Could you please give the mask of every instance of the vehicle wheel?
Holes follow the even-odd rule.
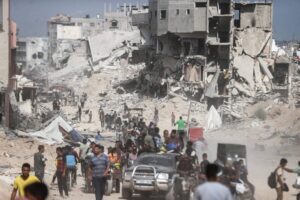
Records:
[[[105,194],[106,196],[110,196],[112,192],[113,188],[113,183],[112,179],[108,179],[106,182],[105,189]]]
[[[133,195],[131,190],[127,189],[126,189],[122,187],[122,198],[125,199],[129,199],[127,200],[131,199],[132,195]]]

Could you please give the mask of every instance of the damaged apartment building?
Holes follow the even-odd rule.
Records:
[[[48,22],[48,27],[49,49],[48,51],[50,64],[57,69],[64,68],[67,64],[71,54],[76,53],[80,57],[84,59],[88,58],[89,54],[89,46],[88,41],[90,37],[98,36],[99,35],[106,31],[128,31],[132,30],[131,22],[131,18],[130,14],[133,9],[137,9],[137,7],[133,5],[129,5],[125,4],[122,6],[118,6],[117,10],[113,11],[110,3],[108,10],[106,4],[104,7],[103,18],[99,15],[93,18],[88,15],[84,17],[72,17],[60,14],[51,18]]]
[[[247,2],[243,1],[221,0],[149,0],[149,11],[143,15],[140,12],[137,20],[133,15],[133,23],[137,22],[140,27],[145,27],[146,22],[141,21],[147,16],[151,43],[156,55],[153,62],[148,63],[148,73],[153,75],[153,81],[163,81],[173,78],[168,88],[169,94],[183,90],[185,94],[191,94],[192,99],[205,100],[208,104],[218,107],[226,101],[230,101],[236,97],[254,97],[261,92],[266,93],[271,91],[278,86],[286,91],[287,87],[289,70],[289,61],[278,56],[277,52],[272,52],[272,28],[273,6],[272,1]]]

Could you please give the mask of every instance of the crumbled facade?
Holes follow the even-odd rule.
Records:
[[[188,0],[184,1],[176,0],[149,0],[148,23],[148,30],[150,34],[150,42],[158,55],[156,59],[161,59],[162,62],[155,62],[159,65],[162,76],[160,81],[171,77],[181,81],[183,87],[188,88],[192,88],[193,94],[198,93],[197,98],[201,96],[200,100],[207,100],[208,104],[212,104],[218,107],[225,102],[231,102],[242,96],[249,97],[254,97],[260,94],[261,92],[266,93],[272,91],[277,87],[282,87],[282,83],[288,83],[289,69],[289,62],[285,61],[285,65],[278,61],[278,53],[272,51],[272,42],[273,6],[272,1],[260,1],[256,3],[227,0]],[[146,20],[140,20],[145,18],[146,14],[137,13],[132,19],[144,29]],[[165,65],[163,61],[171,57],[174,61],[172,66]],[[287,90],[287,84],[283,88]],[[285,75],[281,76],[282,71]]]
[[[27,38],[18,38],[17,43],[16,62],[19,67],[25,72],[28,70],[32,70],[34,68],[42,66],[40,65],[47,66],[48,60],[48,39],[46,38],[33,37],[29,37]]]
[[[125,31],[129,31],[133,29],[132,26],[130,13],[131,13],[132,6],[129,7],[125,6],[121,7],[116,11],[111,11],[113,10],[106,11],[106,6],[105,6],[103,19],[98,14],[96,18],[91,18],[88,14],[85,18],[79,17],[71,17],[63,15],[58,15],[51,18],[48,22],[48,26],[49,48],[48,53],[50,64],[58,69],[64,67],[70,56],[70,54],[75,49],[79,51],[86,52],[86,55],[82,55],[87,57],[87,48],[88,44],[87,41],[89,37],[92,37],[100,34],[104,31],[115,30]]]

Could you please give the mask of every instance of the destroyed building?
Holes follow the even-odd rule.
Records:
[[[59,69],[64,67],[68,60],[71,52],[75,51],[74,49],[78,50],[83,56],[87,56],[88,52],[87,51],[88,46],[87,41],[88,37],[99,35],[101,32],[113,30],[128,31],[132,30],[131,19],[130,12],[131,14],[131,9],[136,8],[135,6],[131,6],[127,7],[126,4],[124,6],[120,7],[115,11],[112,11],[111,6],[107,12],[106,5],[104,9],[104,15],[102,19],[98,14],[96,18],[92,18],[88,15],[85,17],[73,17],[67,16],[60,14],[56,16],[51,18],[48,22],[49,51],[49,60],[51,65]]]
[[[0,123],[7,127],[12,127],[13,118],[12,101],[10,97],[12,93],[13,95],[15,81],[14,77],[17,73],[17,68],[15,62],[16,51],[17,47],[16,43],[17,39],[17,24],[10,19],[10,6],[9,1],[0,1],[0,51],[0,67],[1,71],[0,80]]]
[[[274,52],[272,48],[272,31],[273,9],[272,1],[249,2],[225,0],[149,0],[149,13],[137,13],[133,18],[133,22],[144,29],[147,23],[151,42],[157,56],[152,63],[151,70],[159,68],[160,82],[166,79],[175,78],[175,84],[170,82],[170,92],[178,91],[178,80],[180,80],[180,87],[192,94],[200,100],[199,96],[209,104],[218,107],[226,101],[230,101],[236,97],[254,97],[261,92],[266,93],[274,90],[278,87],[287,91],[288,79],[290,63],[288,59],[279,59],[278,52]],[[153,74],[150,69],[148,74]],[[147,21],[144,17],[149,16]]]
[[[19,70],[25,75],[31,78],[32,79],[40,79],[44,77],[36,77],[37,74],[43,75],[40,73],[35,73],[34,72],[35,76],[31,76],[31,72],[33,71],[40,70],[46,71],[46,68],[48,64],[48,39],[46,38],[33,37],[30,37],[26,38],[18,38],[17,42],[16,63],[18,67]]]

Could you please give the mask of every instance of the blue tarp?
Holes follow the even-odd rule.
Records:
[[[73,142],[82,142],[84,138],[83,136],[74,129],[70,132],[70,135]]]

